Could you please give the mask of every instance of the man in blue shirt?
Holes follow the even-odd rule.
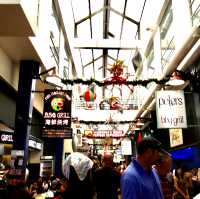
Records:
[[[136,159],[131,162],[123,174],[121,178],[121,189],[122,199],[163,199],[163,195],[159,178],[156,171],[152,169],[152,165],[155,165],[160,158],[160,153],[164,151],[161,147],[161,143],[157,140],[151,137],[147,137],[149,138],[145,138],[140,142],[138,143],[137,148],[137,154]]]

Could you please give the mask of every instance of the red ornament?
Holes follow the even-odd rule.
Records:
[[[141,140],[142,142],[142,134],[143,133],[139,132],[136,142],[138,144]]]
[[[96,98],[96,93],[92,92],[91,90],[87,90],[84,94],[84,100],[88,102],[90,101],[94,101]]]

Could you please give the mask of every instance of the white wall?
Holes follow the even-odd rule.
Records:
[[[8,57],[4,51],[0,48],[0,61],[1,59],[0,66],[0,76],[4,79],[12,86],[13,86],[16,91],[18,87],[19,68],[19,65],[17,64],[13,64],[12,60]]]
[[[36,163],[40,163],[40,158],[43,154],[43,148],[41,151],[37,151],[35,150],[29,151],[29,163],[33,164]]]

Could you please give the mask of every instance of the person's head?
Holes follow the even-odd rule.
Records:
[[[170,171],[172,167],[172,158],[171,156],[167,154],[163,154],[160,159],[155,166],[155,167],[157,171],[160,176],[166,176]]]
[[[161,154],[164,150],[161,147],[161,143],[157,140],[156,139],[151,137],[146,137],[148,138],[143,138],[143,140],[138,143],[137,146],[137,158],[138,160],[144,168],[150,169],[152,165],[156,164],[159,160],[160,158],[160,152]]]
[[[103,167],[113,167],[113,157],[112,153],[110,153],[106,152],[106,154],[105,152],[102,158],[102,161]]]

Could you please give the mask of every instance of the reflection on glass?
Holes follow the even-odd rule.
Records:
[[[157,73],[155,72],[156,68],[154,67],[156,67],[154,63],[154,55],[155,57],[154,52],[153,43],[150,47],[150,48],[146,57],[147,61],[147,79],[154,78],[156,78]],[[155,83],[153,82],[152,82],[147,85],[147,89],[148,89]]]
[[[154,58],[154,51],[153,46],[152,44],[146,58],[147,60],[147,64],[148,76],[147,74],[148,78],[152,78],[153,76],[153,75],[155,68],[152,63]]]
[[[162,70],[170,60],[173,54],[175,49],[174,40],[174,34],[172,26],[173,20],[173,14],[171,6],[171,4],[169,4],[166,10],[160,25],[160,30],[161,48],[161,58]]]
[[[200,0],[190,0],[190,4],[191,14],[192,24],[193,26],[198,25],[198,24],[200,21]]]
[[[52,57],[52,62],[56,65],[58,66],[59,64],[59,52],[60,38],[60,34],[58,18],[56,15],[56,13],[55,9],[54,4],[52,4],[52,8],[51,12],[52,10],[50,21],[51,19],[50,35],[50,47],[52,54],[51,59]]]

